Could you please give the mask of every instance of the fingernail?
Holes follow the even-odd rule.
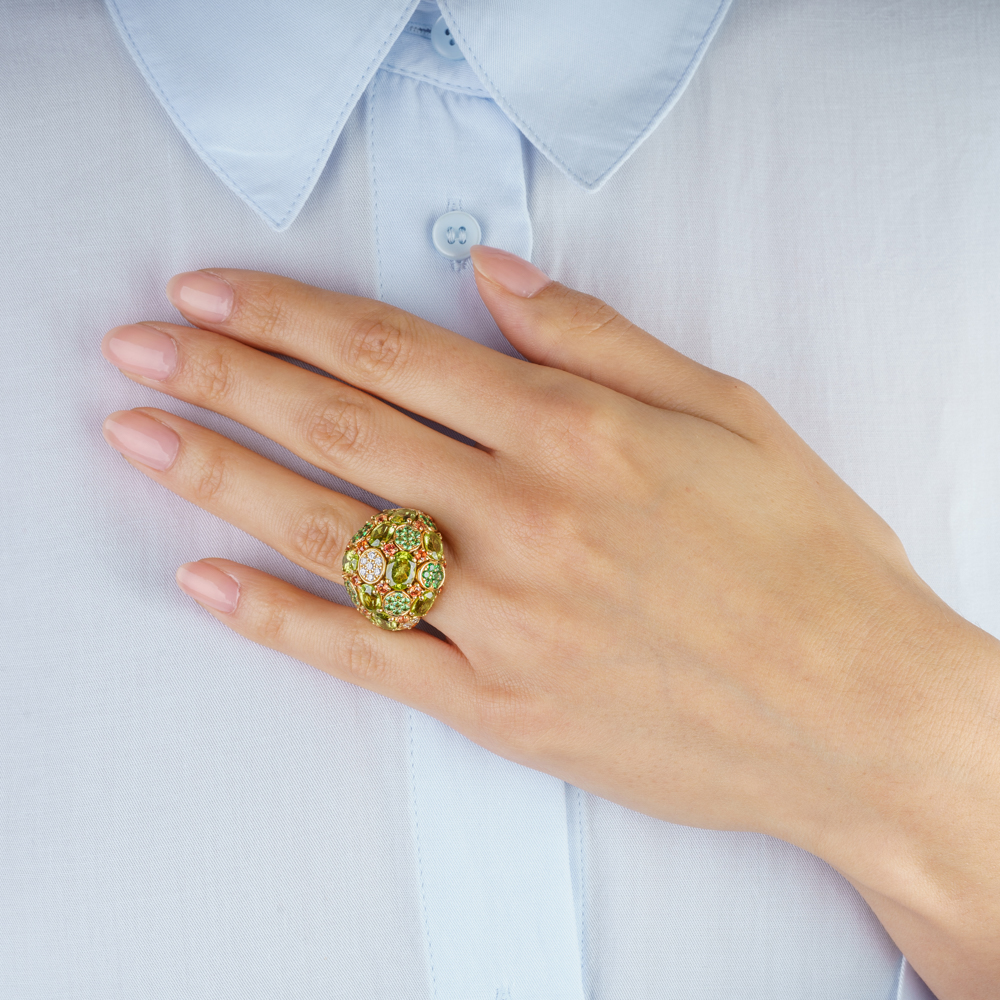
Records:
[[[122,370],[155,380],[163,380],[170,376],[175,369],[177,357],[176,343],[167,334],[146,325],[129,325],[115,328],[105,335],[100,348],[104,357]]]
[[[104,421],[103,432],[109,444],[124,455],[160,471],[168,469],[176,457],[180,443],[179,437],[171,428],[144,414],[133,411],[122,411],[111,415]]]
[[[236,608],[239,600],[240,586],[236,578],[202,561],[183,564],[176,572],[177,583],[184,592],[198,601],[224,613],[232,613]]]
[[[167,297],[176,308],[190,318],[211,323],[221,323],[226,321],[231,314],[234,298],[234,292],[228,282],[214,275],[201,271],[180,273],[169,280],[166,290]]]
[[[520,297],[531,297],[553,281],[544,272],[529,262],[515,255],[499,249],[482,245],[471,247],[472,260],[476,271],[484,277]]]

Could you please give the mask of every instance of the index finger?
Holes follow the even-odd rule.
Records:
[[[305,361],[354,385],[459,432],[490,448],[501,447],[518,433],[517,423],[548,369],[507,356],[382,302],[321,289],[268,273],[230,269],[179,273],[168,282],[167,296],[184,316],[200,327],[227,334],[243,342]]]

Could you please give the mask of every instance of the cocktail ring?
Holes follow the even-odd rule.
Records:
[[[383,511],[368,520],[352,538],[343,556],[343,579],[352,603],[373,624],[387,630],[411,629],[432,607],[444,584],[446,569],[442,537],[432,519],[421,511],[405,508],[396,508]]]

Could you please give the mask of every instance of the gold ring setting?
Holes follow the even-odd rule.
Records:
[[[344,553],[342,564],[344,582],[353,605],[371,622],[379,628],[392,631],[410,629],[431,609],[445,582],[446,566],[442,537],[433,520],[423,512],[408,508],[394,508],[381,512],[368,520],[353,536]]]

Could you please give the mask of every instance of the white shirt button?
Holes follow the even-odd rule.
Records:
[[[481,228],[475,217],[459,210],[443,214],[434,224],[431,235],[434,246],[444,257],[453,260],[464,260],[470,256],[471,247],[481,242]]]
[[[438,54],[447,59],[456,61],[465,59],[443,17],[439,17],[432,28],[431,37],[432,44]]]

